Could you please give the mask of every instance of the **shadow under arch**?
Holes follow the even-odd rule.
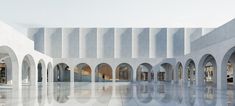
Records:
[[[74,69],[74,82],[91,82],[91,76],[92,72],[91,68],[88,64],[84,63],[81,63],[77,65],[76,66]]]
[[[187,60],[185,64],[184,71],[185,69],[184,74],[186,79],[183,80],[189,81],[191,85],[195,84],[196,78],[196,66],[194,60],[190,58],[190,59]]]
[[[136,79],[138,80],[136,81],[152,81],[154,78],[154,72],[152,70],[152,65],[148,63],[144,63],[140,64],[137,68],[136,74],[137,72],[136,76],[137,75]]]
[[[158,78],[161,78],[161,80],[166,81],[168,82],[173,80],[174,78],[173,70],[173,66],[169,63],[164,63],[160,65],[160,72],[158,74]]]
[[[177,62],[175,72],[176,70],[176,75],[175,73],[176,77],[175,76],[176,79],[174,80],[181,81],[183,77],[182,75],[184,74],[182,74],[183,72],[183,66],[181,62]]]
[[[116,68],[115,74],[116,72],[116,77],[115,81],[118,82],[129,82],[133,81],[133,69],[130,64],[126,63],[120,63]]]
[[[109,64],[105,63],[100,63],[100,64],[96,66],[95,71],[95,81],[98,82],[112,82],[113,78],[112,75],[113,73],[112,68]]]
[[[38,77],[37,75],[38,80],[36,81],[40,82],[44,82],[42,81],[45,80],[44,74],[47,74],[45,73],[46,69],[45,63],[43,59],[40,59],[37,66]]]
[[[54,71],[53,69],[54,75],[54,82],[70,82],[70,75],[71,71],[69,67],[66,63],[58,63],[58,64],[54,66]]]

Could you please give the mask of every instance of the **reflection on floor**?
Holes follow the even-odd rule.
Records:
[[[0,91],[0,105],[15,106],[63,106],[111,106],[163,106],[172,106],[176,105],[183,106],[228,106],[235,106],[235,95],[234,97],[235,90],[217,90],[213,87],[209,87],[211,86],[201,88],[199,87],[190,87],[177,84],[173,84],[164,82],[152,83],[145,82],[137,83],[130,83],[125,82],[121,83],[73,83],[52,83],[47,85],[29,86],[22,86],[22,88],[2,89]]]

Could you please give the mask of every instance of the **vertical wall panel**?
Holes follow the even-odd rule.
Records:
[[[166,28],[151,28],[150,31],[150,51],[149,49],[150,55],[149,53],[151,59],[152,58],[165,58],[166,56],[166,45],[167,41],[166,40],[167,36],[167,32]]]
[[[172,58],[176,56],[180,56],[184,55],[184,28],[168,28],[167,31],[167,58]]]
[[[114,58],[114,29],[112,28],[98,28],[97,33],[97,44],[98,58]]]
[[[95,28],[81,28],[80,31],[80,42],[79,40],[80,44],[79,50],[80,54],[80,58],[96,58],[97,56],[97,29]]]
[[[184,45],[185,50],[184,53],[185,55],[191,53],[191,42],[201,37],[202,35],[202,29],[200,28],[188,28],[186,29],[185,30],[185,36],[184,43],[185,47]]]
[[[45,31],[45,39],[46,43],[45,41],[46,46],[45,44],[46,48],[46,54],[54,58],[61,58],[62,56],[62,29],[60,28],[46,28]]]
[[[149,56],[149,28],[134,28],[132,31],[133,35],[131,36],[135,38],[131,40],[137,40],[132,42],[134,43],[132,43],[135,50],[131,52],[135,52],[134,55],[135,55],[134,58],[148,58]]]
[[[63,58],[79,58],[79,29],[77,28],[63,28],[62,30],[62,34],[63,38],[62,36],[63,40],[62,38],[63,46],[62,44],[63,50],[62,50],[63,52]]]
[[[34,41],[34,49],[42,53],[45,53],[45,49],[44,44],[45,40],[44,42],[44,35],[45,37],[44,32],[44,28],[32,28],[28,29],[28,37],[32,40]]]
[[[120,58],[131,58],[132,52],[132,29],[130,28],[116,28],[115,31],[115,53],[116,53],[115,57]]]

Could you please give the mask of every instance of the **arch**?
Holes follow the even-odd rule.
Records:
[[[95,71],[95,81],[98,82],[112,82],[113,78],[112,77],[112,69],[110,65],[106,63],[100,63],[100,64],[96,66]]]
[[[196,78],[196,68],[195,63],[193,59],[188,59],[185,65],[185,69],[184,73],[185,79],[183,79],[190,82],[190,84],[195,84]]]
[[[206,85],[211,85],[216,86],[217,82],[217,66],[215,58],[210,54],[206,54],[203,56],[202,57],[199,63],[199,75],[200,75],[198,79],[198,83],[199,82]]]
[[[64,63],[61,63],[57,64],[54,68],[54,82],[70,82],[70,76],[71,70],[70,70],[68,65]]]
[[[176,66],[176,69],[175,80],[180,81],[181,81],[183,77],[182,76],[183,70],[183,66],[181,62],[178,62]]]
[[[36,67],[35,64],[33,57],[29,54],[28,54],[23,58],[22,65],[22,84],[31,84],[29,83],[33,84],[34,83],[33,78],[35,78]]]
[[[118,82],[122,82],[131,81],[133,80],[133,74],[132,76],[133,70],[130,64],[126,63],[123,63],[119,64],[116,68],[116,72],[115,70],[116,74],[116,79],[114,79]]]
[[[137,77],[137,81],[152,81],[154,78],[154,74],[152,70],[152,65],[148,63],[143,63],[139,65],[136,72],[137,72],[136,76],[137,75],[136,79]]]
[[[50,61],[47,65],[47,82],[52,82],[52,72],[53,74],[52,64]]]
[[[40,59],[37,66],[38,76],[37,75],[38,80],[36,81],[41,82],[47,81],[46,80],[46,78],[44,77],[46,73],[46,69],[44,60]]]
[[[220,86],[222,86],[229,89],[234,89],[235,87],[235,72],[234,74],[235,66],[234,68],[235,64],[235,47],[233,47],[227,51],[223,57],[222,63],[221,66],[221,71],[224,71],[220,73],[222,73],[221,76],[217,76],[220,77],[221,77],[221,79],[227,79],[226,83],[224,80],[221,80],[223,81],[219,83],[223,84],[225,84]],[[227,74],[224,74],[225,73]]]
[[[1,71],[0,75],[1,73],[0,82],[1,84],[18,85],[19,83],[19,76],[18,78],[19,72],[19,66],[17,57],[14,51],[14,50],[7,46],[0,46],[0,59],[1,63],[0,64],[1,64],[0,73]]]
[[[158,74],[158,78],[164,81],[171,81],[175,78],[172,77],[174,77],[173,72],[173,66],[169,63],[164,63],[160,65],[160,72]]]
[[[74,69],[74,82],[91,82],[91,75],[92,71],[89,65],[85,63],[81,63],[77,65],[76,66]]]

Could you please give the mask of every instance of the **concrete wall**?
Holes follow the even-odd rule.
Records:
[[[80,51],[79,55],[80,53],[80,58],[96,58],[97,56],[97,35],[96,37],[97,33],[97,29],[95,28],[81,28],[80,31],[80,45],[79,49],[80,47],[79,53]]]
[[[132,56],[132,29],[130,28],[115,28],[115,58],[131,58]]]
[[[60,28],[46,28],[45,31],[45,54],[46,54],[54,58],[61,58],[62,56],[62,29]]]
[[[79,40],[80,42],[79,37],[79,28],[63,28],[62,31],[62,58],[78,58],[79,56]]]
[[[133,28],[132,31],[132,58],[145,58],[149,57],[149,28]]]

